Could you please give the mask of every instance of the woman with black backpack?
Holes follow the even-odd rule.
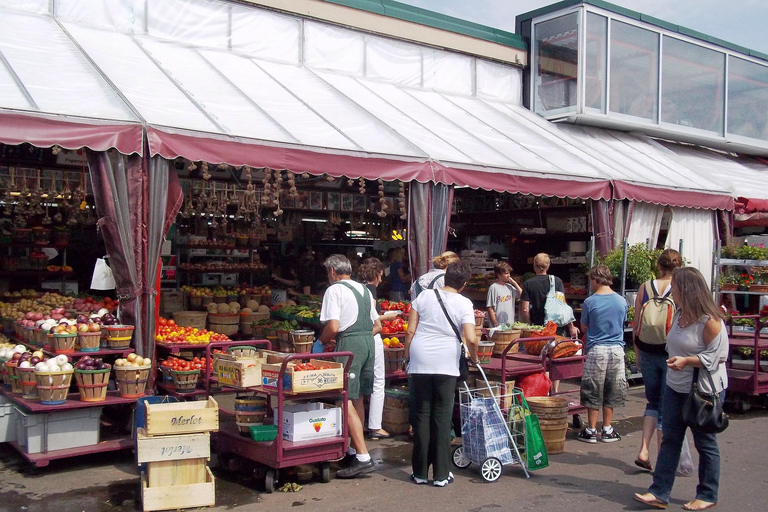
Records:
[[[650,460],[650,446],[654,431],[658,431],[657,440],[659,447],[662,441],[661,422],[661,398],[666,379],[667,364],[666,335],[670,327],[675,308],[671,295],[671,283],[673,271],[682,265],[682,258],[679,252],[673,249],[665,249],[657,260],[658,277],[645,282],[638,292],[635,302],[635,319],[633,327],[633,336],[638,368],[642,372],[647,403],[643,419],[643,432],[641,444],[634,464],[648,471],[654,470]]]

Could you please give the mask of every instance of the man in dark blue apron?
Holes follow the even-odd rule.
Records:
[[[371,395],[373,386],[374,350],[374,334],[380,332],[381,326],[373,299],[365,286],[350,279],[352,269],[349,260],[343,255],[335,254],[326,259],[324,264],[331,284],[324,294],[320,318],[326,324],[319,339],[325,345],[335,338],[337,351],[351,351],[354,356],[349,370],[348,391],[348,413],[347,418],[352,447],[350,454],[354,452],[355,456],[348,467],[337,472],[337,478],[352,478],[375,470],[375,465],[368,452],[365,442],[363,428],[364,412],[363,395]]]

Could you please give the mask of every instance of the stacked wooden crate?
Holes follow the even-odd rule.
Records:
[[[210,432],[218,430],[218,403],[210,396],[206,401],[151,404],[146,404],[146,427],[137,429],[137,460],[140,465],[146,465],[141,474],[143,508],[144,512],[208,506],[215,506],[215,482],[208,465],[210,457]]]

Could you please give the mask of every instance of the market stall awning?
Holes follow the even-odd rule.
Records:
[[[124,153],[142,152],[142,130],[140,120],[56,22],[53,18],[22,13],[0,8],[0,142],[8,144],[27,142],[43,147],[57,144],[70,149],[86,146],[99,151],[113,147]]]
[[[572,148],[563,148],[554,128],[519,105],[448,93],[256,57],[189,40],[156,37],[72,22],[65,13],[61,19],[0,8],[0,109],[27,112],[49,123],[27,122],[15,138],[0,132],[0,142],[28,141],[40,146],[58,143],[103,149],[107,143],[123,152],[141,151],[141,137],[129,145],[124,140],[141,126],[146,130],[150,153],[171,159],[180,156],[191,160],[274,168],[338,176],[430,181],[501,191],[601,199],[610,198],[611,190],[605,169]],[[63,134],[51,129],[63,120],[71,124],[60,124]],[[120,122],[129,122],[131,130],[120,130]],[[89,119],[114,121],[106,125]]]
[[[625,199],[669,206],[733,210],[732,190],[723,178],[727,173],[721,175],[692,166],[676,158],[648,136],[641,134],[566,124],[558,124],[559,129],[569,137],[568,142],[582,147],[607,166],[612,180],[614,199]]]

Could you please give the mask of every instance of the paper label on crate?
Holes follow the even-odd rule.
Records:
[[[299,372],[299,383],[302,387],[313,386],[319,389],[329,387],[340,382],[340,379],[337,373],[327,372],[316,371],[312,372]]]

